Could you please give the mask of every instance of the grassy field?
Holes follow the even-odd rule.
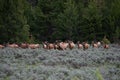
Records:
[[[90,48],[87,50],[86,51],[82,50],[76,48],[72,50],[68,50],[70,49],[64,51],[56,50],[46,50],[41,48],[37,49],[26,49],[16,48],[18,49],[8,48],[0,49],[0,80],[120,80],[120,45],[116,45],[112,44],[110,45],[110,49],[107,50],[102,48],[96,49]]]

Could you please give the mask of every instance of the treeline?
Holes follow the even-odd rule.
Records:
[[[83,41],[102,40],[105,35],[111,42],[119,42],[120,38],[120,0],[26,0],[0,0],[0,43],[9,42],[38,42],[48,40],[48,41],[63,40]]]

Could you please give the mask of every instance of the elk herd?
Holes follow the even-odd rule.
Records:
[[[76,47],[79,49],[81,49],[85,50],[89,48],[91,45],[93,48],[97,48],[102,47],[106,49],[110,48],[109,47],[109,46],[110,45],[99,42],[94,42],[93,40],[91,44],[87,43],[89,42],[82,42],[81,44],[79,40],[76,44],[72,41],[68,40],[69,41],[63,41],[65,42],[57,40],[53,43],[51,43],[47,41],[42,42],[42,46],[39,44],[34,44],[24,43],[18,44],[14,43],[10,44],[9,43],[5,44],[4,45],[0,44],[0,49],[7,47],[14,48],[21,48],[25,49],[28,48],[33,49],[40,48],[49,49],[47,50],[54,49],[63,50],[70,49],[71,50]]]

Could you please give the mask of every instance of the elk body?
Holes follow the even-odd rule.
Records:
[[[78,40],[77,45],[78,49],[82,49],[83,47],[83,46]]]
[[[6,46],[4,46],[0,44],[0,49],[4,48]]]
[[[59,47],[59,45],[54,43],[54,49],[58,49]]]
[[[48,49],[48,42],[46,41],[44,42],[42,42],[43,47],[44,49]]]
[[[98,47],[100,47],[101,46],[101,42],[97,42]]]
[[[76,46],[75,45],[73,41],[69,41],[69,48],[72,49]]]
[[[54,49],[54,44],[50,43],[48,43],[48,49]]]
[[[83,42],[83,46],[84,50],[88,49],[90,46],[87,42]]]
[[[102,45],[101,44],[100,42],[94,42],[93,40],[92,44],[93,48],[98,48]]]
[[[59,45],[59,49],[64,50],[66,50],[68,46],[68,43],[64,42],[60,42]]]
[[[38,44],[29,44],[28,47],[29,48],[33,49],[40,48],[40,45]]]
[[[7,47],[14,48],[19,48],[18,44],[12,43],[14,44],[7,44]]]
[[[105,44],[104,47],[104,49],[109,49],[109,45],[107,44]]]
[[[42,41],[43,48],[46,49],[54,49],[55,47],[56,46],[52,43],[48,43],[47,41],[43,42]]]
[[[98,45],[95,43],[92,44],[93,48],[98,48]]]
[[[28,48],[28,43],[22,43],[21,42],[20,47],[24,49],[27,48]]]

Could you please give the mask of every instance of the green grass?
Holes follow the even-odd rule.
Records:
[[[95,73],[98,80],[104,80],[104,77],[103,79],[101,72],[100,74],[99,68],[98,70],[97,68]]]

